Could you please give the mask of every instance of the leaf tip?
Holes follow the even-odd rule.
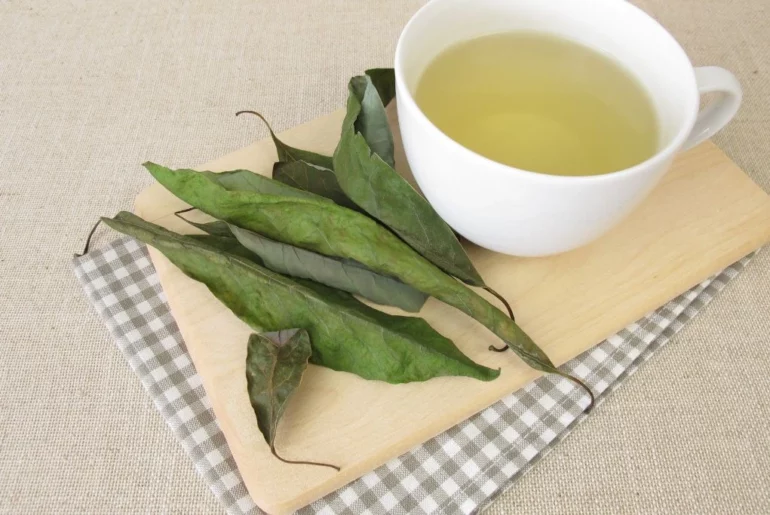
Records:
[[[106,217],[102,216],[104,217],[100,217],[99,221],[103,223],[108,226],[108,227],[113,228],[113,226],[114,218]]]
[[[168,170],[167,168],[160,165],[151,161],[147,161],[141,164],[153,177],[157,179],[158,175],[163,172]]]
[[[479,364],[475,364],[475,368],[472,374],[463,374],[469,377],[480,380],[486,382],[492,381],[500,377],[502,369],[500,367],[496,368],[487,367]]]

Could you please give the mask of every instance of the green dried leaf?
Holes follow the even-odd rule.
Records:
[[[310,335],[313,351],[311,362],[336,370],[351,372],[364,378],[395,383],[427,380],[434,377],[457,375],[486,380],[496,379],[500,372],[477,364],[464,355],[451,341],[441,335],[422,319],[389,315],[363,304],[349,294],[309,281],[289,278],[271,271],[248,259],[191,237],[177,234],[143,220],[130,213],[121,212],[114,219],[102,218],[105,224],[156,248],[187,275],[203,284],[239,318],[257,331],[275,331],[290,327],[306,329]],[[367,218],[328,202],[312,202],[305,200],[276,197],[278,201],[269,205],[280,208],[280,203],[327,205],[373,222]],[[199,174],[199,178],[229,197],[259,196],[248,192],[230,192]]]
[[[347,114],[343,123],[341,139],[334,154],[334,171],[340,186],[348,197],[373,217],[391,229],[420,254],[446,272],[471,285],[484,286],[483,280],[474,267],[452,230],[439,216],[428,202],[386,162],[376,153],[372,152],[363,134],[358,132],[358,121],[362,114],[362,99],[359,89],[360,79],[355,77],[352,81],[347,106]],[[370,90],[374,88],[368,80]],[[385,120],[385,128],[389,129]]]
[[[284,143],[276,136],[267,120],[259,113],[255,111],[239,111],[235,115],[246,114],[250,114],[258,116],[264,122],[268,129],[275,145],[279,161],[287,162],[298,161],[302,161],[329,169],[333,166],[331,157],[322,155],[317,153],[292,147]]]
[[[375,68],[366,70],[365,74],[370,78],[378,93],[384,106],[386,106],[396,97],[395,77],[394,68]]]
[[[293,329],[261,334],[252,334],[249,339],[247,348],[246,371],[248,394],[256,415],[258,426],[275,457],[287,463],[321,465],[340,470],[337,466],[315,462],[287,460],[280,456],[275,449],[275,443],[278,425],[290,398],[299,385],[312,352],[310,338],[305,330]]]
[[[368,76],[356,76],[351,79],[348,86],[350,95],[354,96],[359,106],[359,111],[353,122],[355,131],[363,136],[370,150],[378,156],[391,167],[394,167],[394,144],[384,105],[376,88]]]
[[[362,209],[347,197],[340,187],[334,174],[331,170],[301,161],[278,162],[273,165],[273,179],[290,186],[305,191],[327,198],[342,206],[359,211]]]
[[[378,274],[357,263],[323,255],[267,238],[251,231],[231,226],[232,233],[242,245],[260,257],[265,266],[276,272],[295,277],[310,279],[325,285],[356,294],[379,304],[395,306],[409,312],[418,312],[427,300],[427,295],[393,278]]]
[[[270,333],[252,334],[249,338],[247,351],[246,370],[247,384],[250,400],[256,414],[259,428],[269,445],[274,448],[278,424],[286,408],[290,396],[299,385],[312,353],[309,334],[303,330],[294,329]]]
[[[176,215],[191,225],[205,232],[207,235],[194,235],[198,240],[218,245],[227,245],[223,249],[243,255],[276,272],[294,277],[308,279],[361,296],[378,304],[394,306],[409,312],[418,312],[427,300],[427,295],[393,278],[378,274],[355,262],[326,256],[267,238],[255,233],[221,221],[198,223]]]
[[[391,232],[370,218],[330,202],[226,190],[203,175],[190,170],[173,171],[156,165],[147,165],[148,169],[159,182],[181,199],[214,217],[273,239],[322,254],[356,261],[376,272],[396,278],[413,287],[459,309],[480,322],[498,336],[532,367],[543,371],[559,373],[545,353],[508,317],[472,290],[450,277],[417,253]]]

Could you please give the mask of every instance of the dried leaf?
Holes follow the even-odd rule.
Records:
[[[359,108],[358,113],[353,122],[355,131],[363,136],[371,152],[376,153],[389,167],[394,167],[394,145],[384,105],[376,88],[368,76],[356,76],[351,79],[348,86],[350,94],[358,103]],[[350,109],[350,103],[347,108]]]
[[[428,202],[382,158],[377,153],[373,153],[363,134],[358,132],[358,120],[363,113],[362,99],[360,93],[360,78],[353,78],[351,82],[351,90],[348,100],[346,117],[343,123],[341,139],[334,154],[334,172],[341,187],[347,196],[370,215],[391,229],[420,254],[446,272],[471,285],[484,286],[483,280],[474,267],[452,230],[439,216]],[[389,130],[382,108],[382,116],[376,117],[369,115],[367,120],[379,119],[383,130]],[[374,86],[366,79],[369,89],[374,90]]]
[[[395,306],[409,312],[418,312],[427,300],[427,295],[393,278],[378,274],[357,263],[326,256],[267,238],[251,231],[231,226],[232,233],[242,245],[260,257],[266,267],[278,273],[311,280],[345,291],[359,295],[378,304]]]
[[[258,427],[273,450],[279,422],[286,408],[290,396],[299,385],[312,353],[309,334],[305,331],[296,329],[269,333],[251,335],[248,342],[246,370],[249,397],[256,414]]]
[[[143,220],[130,213],[122,212],[112,219],[102,218],[105,224],[156,248],[187,275],[203,284],[237,316],[256,331],[275,331],[290,327],[305,329],[309,333],[313,349],[311,362],[336,370],[351,372],[364,378],[395,383],[427,380],[434,377],[456,375],[488,380],[496,378],[500,372],[477,364],[464,355],[451,341],[438,333],[422,319],[389,315],[361,303],[349,294],[310,281],[289,278],[271,271],[245,257],[230,253],[220,246],[209,244],[192,237],[177,234]],[[200,179],[231,196],[258,195],[245,192],[229,192],[200,175]],[[358,216],[366,218],[329,202],[318,202]],[[287,199],[291,204],[309,202],[299,199]]]
[[[338,204],[354,210],[361,211],[360,207],[347,197],[340,187],[334,174],[331,170],[301,161],[278,162],[273,165],[273,179],[298,189],[328,198]]]
[[[311,280],[358,295],[378,304],[394,306],[408,312],[419,312],[427,299],[427,295],[393,278],[375,273],[359,263],[326,256],[267,238],[253,232],[230,225],[222,221],[198,223],[179,216],[186,222],[212,236],[238,240],[229,243],[231,252],[237,244],[249,250],[249,258],[259,257],[258,263],[278,273]],[[208,241],[202,236],[195,236],[203,241]]]
[[[315,462],[286,460],[278,454],[275,447],[278,425],[284,413],[290,398],[299,385],[312,352],[309,334],[303,330],[294,329],[268,333],[251,335],[247,345],[246,375],[249,398],[256,415],[258,426],[275,457],[286,463],[320,465],[340,470],[337,466]]]
[[[264,122],[268,129],[275,145],[279,161],[287,162],[298,161],[302,161],[329,169],[333,166],[331,157],[322,155],[317,153],[292,147],[284,143],[278,138],[265,118],[259,113],[255,111],[239,111],[235,115],[246,114],[251,114],[257,116]]]
[[[386,106],[396,97],[395,74],[393,68],[373,68],[365,71],[365,74],[370,78],[378,93],[384,106]]]

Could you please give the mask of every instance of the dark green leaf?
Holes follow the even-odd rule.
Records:
[[[267,126],[273,141],[275,145],[279,161],[289,162],[294,161],[303,161],[329,169],[332,169],[332,157],[326,156],[313,152],[292,147],[282,142],[275,134],[266,119],[259,113],[255,111],[241,111],[235,114],[237,116],[243,113],[257,115]]]
[[[500,372],[477,364],[465,356],[451,341],[438,333],[422,319],[389,315],[361,303],[349,294],[309,281],[289,278],[271,271],[246,258],[233,254],[190,237],[177,234],[143,220],[130,213],[121,212],[113,219],[103,218],[106,225],[155,247],[188,276],[205,284],[214,295],[255,331],[275,331],[290,327],[306,329],[310,335],[313,351],[311,362],[337,370],[351,372],[364,378],[397,383],[426,380],[437,376],[460,375],[485,380],[495,379]],[[232,197],[257,196],[253,193],[227,191],[200,175],[200,179]],[[317,202],[316,205],[327,205],[373,222],[367,218],[328,202]],[[279,198],[278,204],[285,202],[303,204],[310,201]]]
[[[260,257],[265,266],[278,273],[311,280],[342,290],[359,295],[376,303],[398,307],[406,311],[415,312],[419,311],[427,299],[427,295],[393,278],[378,274],[357,263],[326,256],[264,237],[251,231],[231,226],[232,233],[242,245]]]
[[[227,244],[227,250],[238,253],[250,258],[259,257],[259,263],[278,273],[311,280],[352,293],[357,294],[375,303],[394,306],[409,312],[419,312],[427,299],[427,295],[393,278],[378,274],[355,262],[326,256],[266,238],[256,233],[230,225],[222,221],[198,223],[177,215],[186,222],[212,236],[222,238],[222,245]],[[245,253],[236,247],[240,245],[249,250]],[[195,235],[202,241],[216,241]]]
[[[349,88],[350,96],[354,96],[358,106],[358,113],[354,121],[354,127],[356,132],[362,135],[370,150],[390,166],[394,167],[394,146],[392,134],[389,126],[387,116],[383,103],[377,90],[368,76],[357,76],[350,79]]]
[[[278,455],[275,446],[278,425],[290,398],[300,383],[312,352],[309,334],[303,330],[292,329],[269,333],[251,335],[247,345],[246,375],[249,398],[256,415],[258,426],[270,448],[273,455],[284,462],[298,464],[322,465],[339,470],[337,466],[315,462],[287,460]]]
[[[251,403],[255,411],[259,428],[270,447],[274,448],[278,424],[286,408],[290,396],[299,385],[312,353],[309,334],[305,331],[295,329],[271,333],[251,334],[248,342],[246,366],[247,387]]]
[[[361,103],[357,95],[351,92],[348,99],[347,114],[343,124],[341,139],[334,154],[334,171],[338,181],[345,194],[370,215],[391,229],[420,254],[446,272],[471,285],[484,286],[483,280],[474,267],[451,228],[443,221],[428,202],[419,193],[376,153],[372,153],[363,135],[358,133],[355,124],[361,112]]]
[[[387,106],[396,96],[395,78],[394,68],[375,68],[366,70],[365,74],[369,77],[376,88],[382,101],[383,105]]]
[[[278,162],[273,165],[273,179],[298,189],[313,193],[320,196],[328,198],[340,205],[359,211],[362,209],[346,196],[340,187],[334,174],[331,170],[300,161],[292,162]]]
[[[461,310],[477,320],[497,335],[533,368],[549,372],[556,371],[548,356],[506,315],[472,290],[452,278],[417,253],[396,236],[371,218],[329,202],[226,190],[200,173],[189,170],[174,171],[161,167],[147,167],[157,180],[179,198],[214,217],[273,239],[322,254],[355,261],[380,274],[394,277],[411,286]]]

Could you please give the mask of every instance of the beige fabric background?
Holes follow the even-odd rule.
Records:
[[[371,66],[390,65],[398,33],[420,0],[325,1],[291,0],[180,1],[126,0],[99,3],[74,0],[65,2],[0,2],[0,513],[217,513],[221,510],[141,388],[74,279],[69,261],[97,217],[132,207],[132,197],[151,181],[138,164],[148,159],[174,166],[196,165],[266,136],[252,122],[232,116],[237,109],[260,109],[280,131],[343,106],[347,78]],[[547,458],[492,505],[488,513],[770,512],[770,383],[767,372],[770,362],[770,252],[764,251],[720,297]],[[715,141],[766,190],[770,190],[770,8],[765,0],[639,0],[639,4],[671,30],[697,64],[720,64],[736,72],[745,88],[745,103],[737,119]],[[116,236],[102,229],[94,242],[100,246]]]

